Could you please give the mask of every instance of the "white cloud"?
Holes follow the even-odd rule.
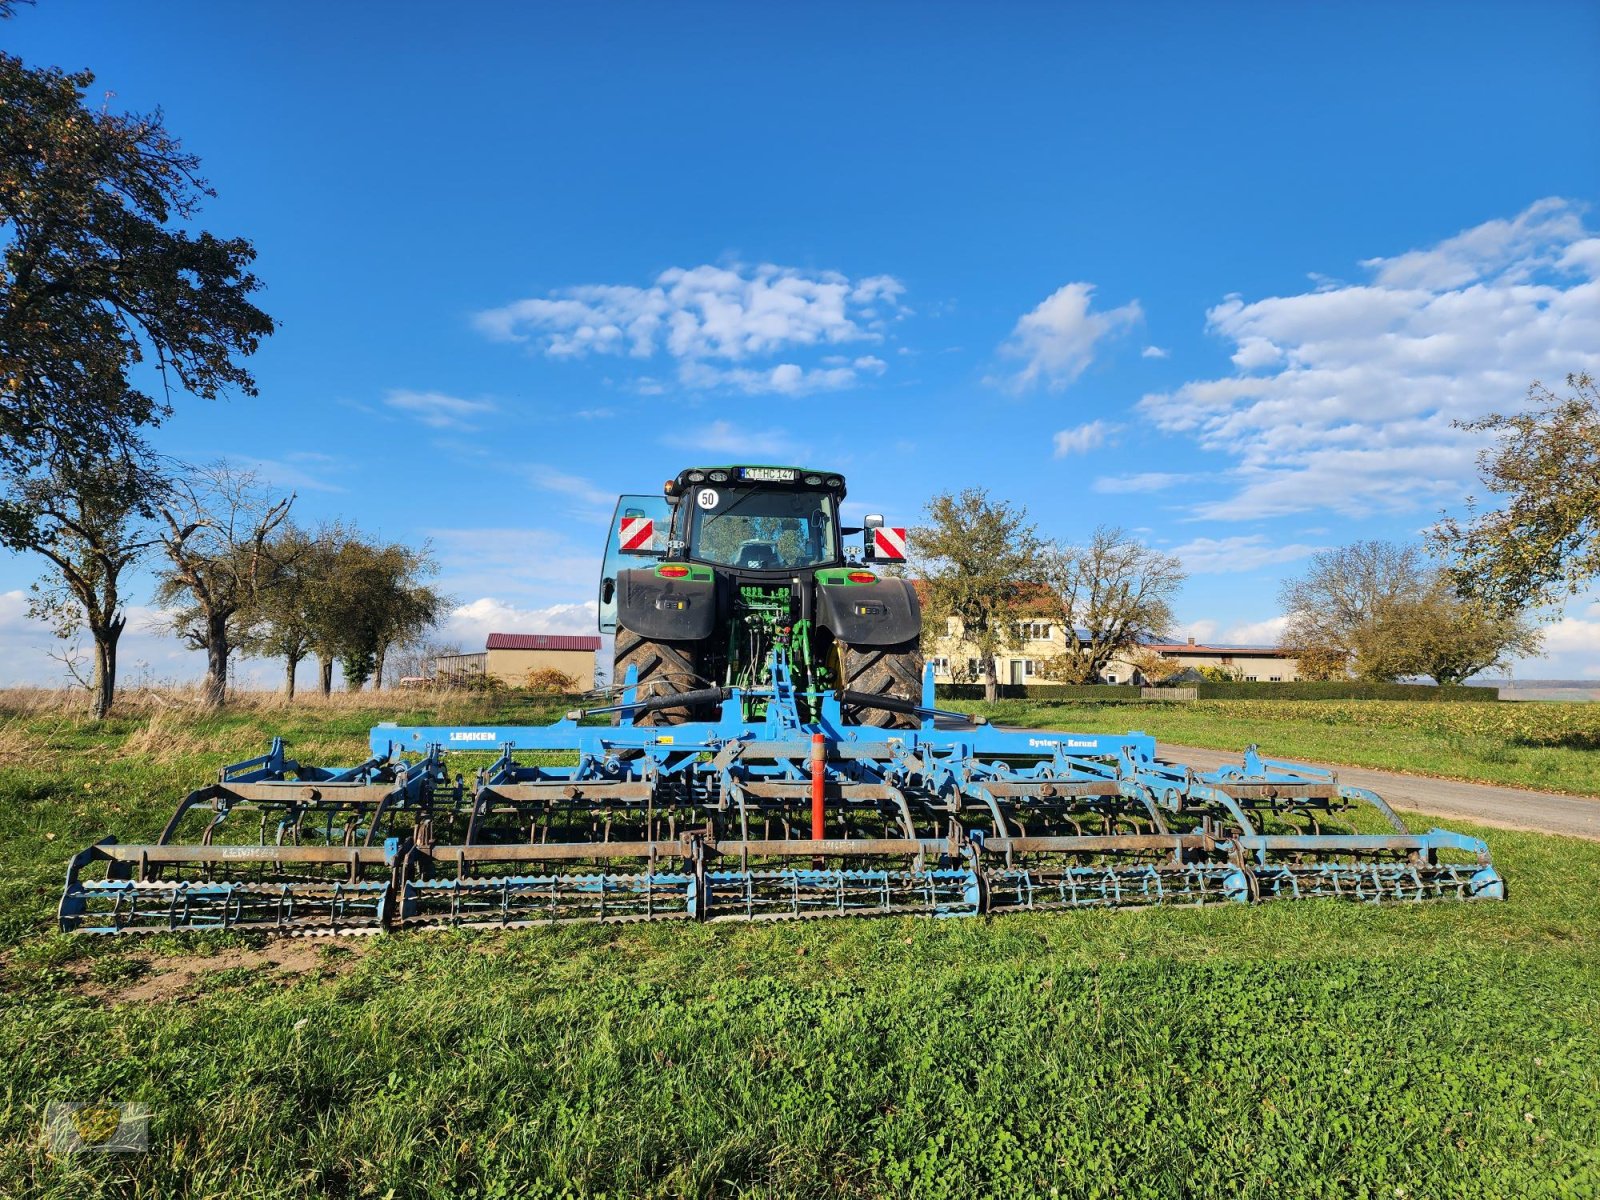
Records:
[[[1076,281],[1063,286],[1018,320],[1013,332],[1000,349],[1004,356],[1025,360],[1021,370],[1004,381],[1007,387],[1020,391],[1041,383],[1056,391],[1073,383],[1092,362],[1098,344],[1137,323],[1143,315],[1138,301],[1104,312],[1090,312],[1095,285]]]
[[[1197,477],[1186,473],[1145,472],[1131,475],[1098,477],[1091,483],[1091,490],[1103,494],[1121,494],[1158,492]]]
[[[1557,654],[1577,654],[1600,653],[1600,620],[1589,620],[1572,617],[1563,617],[1544,629],[1544,648],[1546,657]]]
[[[496,404],[486,400],[472,400],[432,391],[390,390],[384,398],[384,404],[432,428],[470,431],[478,428],[476,420],[496,411]]]
[[[483,528],[433,528],[422,531],[434,547],[441,570],[440,586],[452,595],[493,595],[535,607],[587,594],[598,587],[604,535],[586,535],[578,542],[561,533],[539,528],[487,527]],[[613,496],[606,506],[608,512],[615,500]]]
[[[1108,437],[1121,427],[1098,419],[1091,422],[1059,431],[1054,436],[1054,455],[1058,458],[1077,453],[1085,453],[1105,443]]]
[[[1518,281],[1527,279],[1536,266],[1551,265],[1565,256],[1562,251],[1585,238],[1581,218],[1574,206],[1558,198],[1548,198],[1535,202],[1512,220],[1490,220],[1426,249],[1409,251],[1391,258],[1374,258],[1363,261],[1380,287],[1440,291],[1459,288],[1490,276],[1505,276]]]
[[[25,590],[16,589],[0,593],[0,632],[22,628],[29,623],[26,613],[28,594]]]
[[[1174,633],[1177,640],[1194,639],[1197,643],[1230,646],[1277,646],[1288,621],[1287,616],[1276,616],[1255,622],[1237,622],[1224,628],[1223,622],[1209,618],[1196,620],[1177,626]]]
[[[725,420],[718,420],[696,429],[663,438],[664,444],[704,455],[723,455],[737,459],[763,458],[772,459],[799,457],[801,450],[786,432],[775,429],[742,429]]]
[[[327,476],[347,472],[349,467],[326,455],[296,455],[290,454],[283,460],[277,460],[231,455],[229,461],[234,465],[255,472],[266,483],[285,490],[342,493],[349,489]]]
[[[1325,547],[1296,543],[1273,546],[1263,534],[1214,539],[1201,537],[1171,548],[1168,552],[1179,557],[1190,572],[1196,574],[1212,574],[1244,572],[1309,556]]]
[[[772,367],[759,369],[744,367],[720,368],[697,362],[682,363],[678,372],[679,382],[685,387],[696,390],[736,390],[750,395],[773,394],[796,396],[814,392],[838,390],[852,385],[858,380],[857,371],[851,366],[806,368],[793,363],[782,363]]]
[[[559,603],[538,608],[524,608],[494,597],[482,597],[456,607],[441,626],[439,639],[459,642],[466,652],[482,649],[490,632],[572,634],[588,635],[597,634],[597,604],[593,601],[577,603]]]
[[[1280,615],[1256,622],[1236,624],[1229,629],[1224,636],[1226,644],[1237,645],[1256,645],[1277,646],[1288,623],[1288,616]]]
[[[615,506],[617,494],[596,485],[585,478],[567,473],[544,464],[523,464],[520,468],[532,484],[540,489],[564,495],[588,505],[609,511]]]
[[[582,357],[591,354],[627,355],[644,360],[663,350],[674,358],[739,360],[801,347],[881,340],[887,317],[900,313],[903,284],[884,274],[854,281],[834,271],[815,272],[767,264],[672,268],[661,273],[651,286],[591,285],[559,289],[548,298],[529,298],[476,314],[476,328],[494,340],[534,342],[552,357]]]
[[[1231,296],[1208,313],[1208,327],[1233,344],[1236,375],[1190,382],[1171,393],[1145,396],[1139,407],[1162,432],[1190,434],[1202,447],[1236,457],[1234,494],[1194,506],[1196,515],[1220,519],[1247,519],[1325,508],[1353,516],[1456,502],[1470,486],[1479,439],[1451,426],[1493,410],[1514,409],[1533,379],[1555,382],[1574,370],[1600,371],[1600,254],[1590,252],[1576,204],[1545,199],[1510,221],[1490,221],[1429,248],[1365,262],[1373,281],[1354,285],[1320,282],[1316,291],[1249,302]]]
[[[1170,357],[1170,353],[1167,349],[1153,345],[1146,345],[1141,352],[1141,357],[1148,359],[1165,359]]]
[[[1191,638],[1200,643],[1209,642],[1216,634],[1220,626],[1217,621],[1209,619],[1201,619],[1178,624],[1172,631],[1174,638],[1181,641],[1187,638]]]

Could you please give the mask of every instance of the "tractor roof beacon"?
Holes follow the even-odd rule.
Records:
[[[601,627],[616,635],[616,702],[573,712],[552,726],[375,726],[360,764],[321,768],[292,759],[281,741],[184,796],[156,842],[128,846],[108,837],[71,858],[58,915],[63,929],[97,933],[255,929],[302,935],[473,925],[500,927],[580,921],[784,919],[902,913],[960,917],[1000,912],[1329,897],[1369,902],[1505,898],[1505,885],[1483,840],[1441,829],[1413,833],[1378,794],[1340,784],[1334,771],[1264,758],[1251,745],[1239,763],[1204,772],[1158,760],[1151,736],[1004,730],[936,708],[932,666],[921,660],[916,592],[893,572],[904,555],[905,531],[868,516],[859,530],[840,526],[841,476],[794,467],[736,465],[686,469],[655,494],[622,496],[608,543],[600,591]]]

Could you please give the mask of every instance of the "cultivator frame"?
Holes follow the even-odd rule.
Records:
[[[501,927],[581,921],[796,919],[900,913],[956,917],[1016,911],[1332,897],[1365,901],[1504,898],[1505,887],[1483,840],[1437,828],[1415,834],[1375,792],[1341,785],[1333,771],[1246,754],[1240,763],[1205,772],[1158,761],[1153,737],[1005,730],[935,709],[932,670],[925,670],[921,705],[894,700],[921,723],[903,731],[846,723],[841,707],[863,700],[850,693],[795,693],[782,648],[772,652],[768,688],[720,690],[718,720],[659,727],[633,723],[651,702],[637,700],[631,670],[620,703],[543,726],[374,726],[368,761],[344,770],[300,766],[276,740],[269,755],[224,769],[217,783],[187,796],[154,845],[95,844],[71,860],[60,911],[62,928],[101,933],[193,928],[261,928],[301,935],[481,925]],[[446,768],[462,751],[493,754],[470,784]],[[254,841],[218,842],[218,832],[239,828],[241,810],[260,814]],[[1383,832],[1324,828],[1346,814]],[[205,820],[198,843],[177,838],[197,817]],[[617,725],[579,724],[585,715],[617,713]],[[760,720],[746,720],[750,700],[765,701]],[[802,698],[818,719],[801,722]],[[199,877],[166,878],[184,866]],[[101,862],[105,878],[85,878]]]

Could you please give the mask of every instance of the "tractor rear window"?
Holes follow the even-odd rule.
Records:
[[[837,562],[835,499],[830,493],[730,487],[700,487],[688,500],[692,517],[688,556],[699,561],[746,570],[783,570]]]

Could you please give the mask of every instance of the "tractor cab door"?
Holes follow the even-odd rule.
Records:
[[[662,494],[649,495],[624,495],[619,498],[611,524],[603,562],[599,596],[599,629],[605,633],[614,633],[616,629],[616,579],[619,571],[643,565],[664,555],[668,543],[671,506]]]

